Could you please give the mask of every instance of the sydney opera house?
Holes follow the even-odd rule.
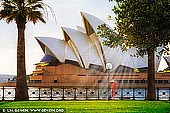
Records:
[[[133,57],[136,52],[136,48],[132,48],[127,51],[122,51],[120,47],[114,48],[110,48],[106,46],[102,43],[103,38],[97,35],[98,30],[97,29],[98,25],[104,24],[104,22],[98,18],[92,15],[82,12],[81,13],[82,20],[84,26],[79,28],[79,26],[75,29],[64,27],[62,27],[62,30],[64,38],[63,40],[55,38],[49,37],[35,37],[44,52],[44,56],[39,63],[36,64],[36,69],[30,77],[30,82],[34,83],[55,84],[59,84],[64,86],[73,87],[77,86],[82,87],[97,87],[98,84],[107,84],[108,80],[109,75],[109,83],[116,82],[117,84],[117,88],[146,88],[147,82],[147,56],[141,57]],[[155,59],[157,72],[156,77],[156,87],[168,87],[170,84],[170,75],[168,72],[164,72],[169,65],[169,56],[163,56]],[[106,64],[111,64],[109,69]]]

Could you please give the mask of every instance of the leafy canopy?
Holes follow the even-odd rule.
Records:
[[[116,26],[115,30],[111,30],[107,25],[101,25],[98,27],[100,36],[105,38],[104,44],[105,44],[112,47],[119,45],[121,45],[123,50],[132,47],[136,47],[139,55],[143,56],[143,55],[147,54],[148,49],[149,50],[156,50],[156,48],[161,46],[165,46],[169,43],[170,39],[170,0],[114,0],[114,1],[118,2],[116,6],[114,6],[113,10],[116,15]]]
[[[23,18],[27,21],[25,22],[33,22],[34,24],[39,21],[43,22],[44,24],[45,22],[45,21],[43,17],[45,15],[42,15],[47,13],[46,10],[46,6],[50,8],[50,7],[42,2],[42,0],[1,0],[1,7],[2,9],[0,11],[0,20],[3,19],[5,19],[7,23],[9,23],[13,21],[17,21],[18,18]]]

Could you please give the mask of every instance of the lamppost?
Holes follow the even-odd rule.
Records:
[[[110,71],[112,68],[112,64],[110,63],[106,63],[106,70],[108,77],[108,100],[110,100],[109,89],[109,82],[110,84],[109,79],[110,75]]]

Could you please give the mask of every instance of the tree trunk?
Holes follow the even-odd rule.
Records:
[[[148,88],[147,96],[147,100],[156,100],[155,89],[155,64],[154,66],[155,62],[155,57],[154,50],[150,49],[149,51],[148,49],[148,83],[147,90]]]
[[[18,32],[18,37],[17,52],[17,76],[16,87],[15,100],[29,100],[28,93],[27,83],[26,76],[25,61],[25,27],[26,23],[22,22],[18,22],[17,24]]]

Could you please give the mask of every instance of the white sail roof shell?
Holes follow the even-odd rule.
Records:
[[[132,56],[135,54],[136,49],[134,48],[132,48],[126,51],[122,51],[120,47],[112,48],[110,48],[106,46],[104,46],[105,56],[107,61],[105,62],[109,62],[112,63],[113,69],[113,70],[117,68],[119,65],[128,66],[126,67],[136,68],[147,67],[147,62],[144,61],[146,60],[142,60],[144,59],[140,57],[136,57]]]
[[[104,24],[104,22],[96,17],[93,16],[89,14],[82,12],[81,11],[81,15],[83,20],[86,33],[90,36],[89,37],[94,45],[94,46],[97,50],[100,60],[104,69],[105,69],[105,59],[102,46],[101,42],[101,38],[100,38],[96,35],[97,31],[97,29],[98,25],[103,24]],[[90,27],[93,29],[93,33],[92,34],[92,30],[90,34],[89,35],[88,30],[91,29],[86,27]],[[86,24],[87,23],[91,26],[86,26]]]
[[[45,37],[36,37],[36,39],[46,46],[47,47],[48,47],[53,54],[61,63],[65,62],[65,59],[69,59],[72,60],[77,61],[77,59],[74,54],[73,52],[69,47],[64,40],[56,39],[57,38]]]
[[[85,17],[88,21],[91,26],[96,33],[98,32],[98,28],[97,30],[98,26],[98,25],[105,24],[105,22],[98,18],[94,16],[84,12],[81,12],[81,15]]]
[[[55,39],[57,38],[45,37],[36,37],[36,39],[42,43],[50,49],[51,51],[56,57],[60,62],[64,62],[65,58],[64,60],[65,56],[65,44],[63,40]]]
[[[66,45],[65,56],[65,60],[70,60],[78,62],[78,60],[76,56],[73,51],[67,43],[65,41]]]
[[[163,57],[165,56],[169,56],[170,55],[166,55],[162,56],[164,55],[161,56],[160,65],[158,66],[158,70],[156,71],[160,72],[158,71],[163,71],[165,69],[169,67],[167,63]]]
[[[80,26],[76,26],[78,31],[83,32],[81,33],[85,33],[85,29],[84,28]]]
[[[90,64],[93,64],[101,66],[102,66],[104,70],[105,68],[106,63],[110,62],[113,66],[113,70],[117,68],[120,64],[121,65],[133,68],[140,68],[147,67],[147,55],[143,57],[145,58],[137,57],[132,57],[136,52],[136,48],[132,48],[126,51],[122,52],[121,47],[111,48],[110,48],[106,46],[102,43],[103,39],[97,35],[98,30],[97,29],[98,25],[105,24],[107,24],[105,22],[94,16],[83,12],[81,12],[81,15],[83,19],[84,24],[84,28],[77,26],[78,30],[75,30],[70,28],[62,27],[63,31],[68,35],[65,38],[65,40],[55,39],[57,38],[45,37],[36,37],[36,38],[39,42],[40,43],[47,47],[55,56],[59,61],[63,63],[66,59],[78,62],[82,68],[89,68]],[[157,69],[160,59],[155,58],[156,65],[156,69]],[[91,30],[89,34],[88,35],[87,30]]]
[[[69,28],[63,27],[63,29],[67,34],[70,37],[71,43],[75,43],[71,45],[75,46],[74,48],[73,46],[76,55],[78,56],[76,57],[81,57],[80,59],[82,59],[82,61],[80,60],[80,63],[81,61],[83,65],[84,63],[85,68],[89,68],[90,63],[94,64],[101,65],[100,61],[99,59],[98,61],[99,57],[96,51],[96,50],[92,44],[88,36],[85,34],[79,31]],[[94,61],[93,58],[96,58]]]
[[[112,63],[113,67],[115,67],[115,68],[120,65],[129,66],[127,67],[136,68],[147,67],[147,62],[145,62],[145,60],[140,57],[130,57],[135,54],[136,50],[135,48],[130,49],[127,51],[122,52],[122,51],[120,47],[114,48],[110,48],[106,46],[102,43],[103,39],[102,38],[97,36],[95,39],[98,43],[96,43],[96,46],[99,52],[103,58],[104,62],[105,60],[105,65],[108,62]],[[80,14],[85,17],[84,18],[89,22],[89,23],[93,29],[96,35],[98,31],[97,29],[98,25],[105,24],[109,27],[111,28],[110,26],[105,23],[105,22],[94,16],[83,12]],[[92,35],[94,35],[93,33]]]

